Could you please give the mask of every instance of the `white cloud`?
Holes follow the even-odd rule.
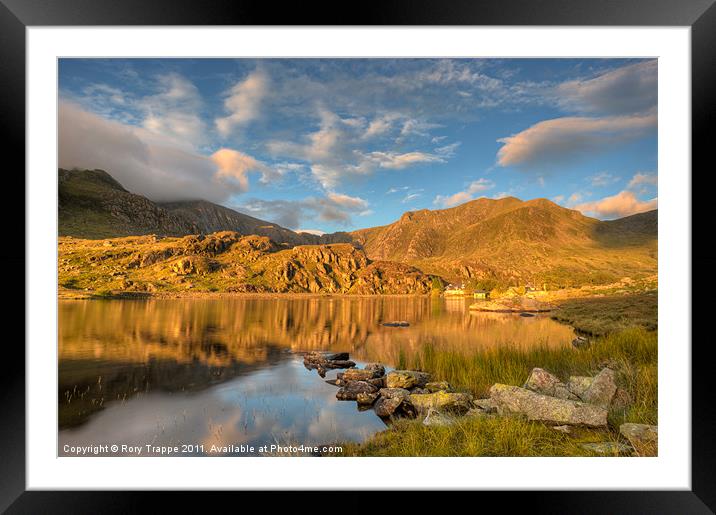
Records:
[[[504,144],[498,151],[497,161],[500,166],[545,166],[589,156],[596,152],[609,150],[616,145],[644,135],[649,130],[655,128],[657,121],[656,112],[646,114],[598,118],[578,117],[568,117],[542,121],[517,134],[497,140]]]
[[[258,69],[248,75],[248,77],[232,86],[226,94],[224,106],[228,116],[216,118],[215,123],[218,132],[225,137],[230,135],[235,128],[243,126],[258,118],[261,103],[267,92],[269,80],[268,76],[263,69]]]
[[[201,97],[197,88],[190,81],[178,74],[172,73],[156,77],[160,89],[158,93],[144,97],[137,102],[137,106],[143,113],[142,126],[149,131],[163,138],[171,139],[175,145],[181,145],[192,149],[199,143],[206,142],[206,127],[199,114],[202,104]]]
[[[364,151],[364,122],[356,118],[343,118],[322,107],[318,107],[319,129],[305,135],[302,142],[276,140],[267,142],[267,148],[271,154],[306,161],[314,178],[324,189],[331,191],[340,184],[342,179],[353,176],[370,175],[380,169],[398,170],[425,163],[443,163],[451,156],[451,152],[455,145],[442,146],[442,154],[421,151],[401,152],[390,150]]]
[[[658,183],[658,177],[655,173],[637,172],[632,178],[628,184],[627,189],[632,189],[638,186],[656,186]]]
[[[260,169],[260,163],[249,156],[226,148],[221,156],[237,155],[237,161],[233,163],[229,159],[220,167],[215,154],[214,158],[202,155],[180,144],[172,136],[163,136],[144,128],[109,120],[84,110],[77,105],[62,100],[59,105],[58,130],[59,166],[65,168],[102,169],[109,173],[130,191],[146,196],[155,201],[203,199],[215,202],[224,202],[230,195],[246,190],[247,182],[242,179],[252,163]]]
[[[379,152],[378,151],[365,154],[361,154],[367,161],[372,163],[380,168],[391,169],[403,169],[414,164],[435,162],[444,163],[446,159],[437,155],[418,151],[405,153],[387,152]]]
[[[421,197],[423,195],[420,193],[411,193],[407,195],[401,200],[401,203],[408,203]]]
[[[277,174],[266,165],[252,157],[235,150],[226,148],[222,148],[211,155],[211,159],[216,165],[218,170],[215,177],[221,179],[231,179],[235,180],[239,187],[240,191],[244,192],[249,189],[248,172],[261,172],[261,181],[265,183],[269,181],[272,177],[276,177]]]
[[[654,198],[646,201],[639,201],[632,191],[623,190],[617,194],[593,202],[589,202],[578,205],[574,208],[584,213],[601,218],[618,218],[634,214],[657,209],[658,205],[658,199]]]
[[[608,172],[600,172],[596,174],[589,177],[588,178],[592,186],[599,187],[604,187],[619,181],[620,177],[615,176]]]
[[[613,114],[629,114],[648,110],[657,105],[657,97],[658,67],[657,60],[651,60],[621,67],[592,78],[570,81],[560,84],[557,88],[556,94],[559,102],[565,109],[582,112]]]
[[[433,203],[445,207],[452,207],[457,205],[474,199],[477,193],[485,191],[494,187],[495,183],[487,178],[481,178],[470,183],[466,189],[449,196],[437,195]]]
[[[294,229],[302,226],[306,222],[314,222],[318,220],[346,227],[352,225],[352,215],[365,216],[372,214],[372,210],[366,209],[368,202],[358,197],[352,197],[341,193],[331,192],[324,197],[309,197],[299,200],[272,200],[252,199],[236,209],[264,219],[274,221],[282,226]]]
[[[348,195],[334,192],[329,192],[327,195],[328,199],[337,205],[343,207],[351,209],[363,209],[368,206],[368,202],[360,197],[352,197]]]

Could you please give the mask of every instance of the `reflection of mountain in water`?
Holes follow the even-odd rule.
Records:
[[[511,315],[486,313],[472,314],[467,311],[468,301],[446,301],[440,298],[407,297],[328,297],[282,298],[183,299],[136,301],[61,301],[59,308],[59,378],[60,428],[79,425],[107,403],[118,402],[148,391],[193,392],[277,363],[289,356],[284,351],[325,350],[349,351],[355,360],[378,361],[394,367],[400,354],[417,352],[426,344],[472,353],[502,345],[531,346],[536,344],[565,345],[572,339],[571,329],[542,316],[526,319]],[[408,328],[383,327],[382,322],[407,319],[411,324]]]

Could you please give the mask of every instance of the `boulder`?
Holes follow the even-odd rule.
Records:
[[[375,393],[378,389],[374,386],[364,381],[349,381],[337,391],[336,398],[339,400],[357,400],[358,393]]]
[[[321,363],[321,367],[322,366],[327,369],[348,369],[356,366],[355,362],[348,360],[328,360]]]
[[[381,377],[385,375],[385,368],[382,364],[376,363],[370,363],[365,365],[364,369],[369,370],[373,372],[373,378],[377,378]]]
[[[616,392],[617,388],[615,380],[615,372],[609,368],[604,368],[594,378],[591,384],[582,397],[585,402],[599,406],[604,408],[608,408]]]
[[[369,393],[359,392],[356,397],[357,403],[362,406],[371,406],[379,396],[378,393],[372,392],[374,393]]]
[[[386,398],[392,399],[393,398],[397,398],[404,399],[409,397],[411,392],[406,389],[400,388],[381,388],[379,391],[380,396]]]
[[[425,388],[415,387],[410,389],[410,393],[419,394],[423,394],[434,393],[432,392]]]
[[[340,353],[336,353],[325,351],[312,351],[304,354],[304,361],[310,362],[321,363],[326,361],[349,360],[349,354],[345,352]]]
[[[404,388],[409,389],[415,387],[424,387],[430,378],[429,374],[424,372],[405,370],[395,370],[388,373],[386,377],[386,386],[389,388]]]
[[[375,386],[378,388],[384,388],[385,386],[385,377],[377,377],[379,378],[374,378],[366,380],[366,382]]]
[[[633,450],[631,447],[625,444],[617,442],[596,442],[594,443],[581,443],[580,447],[598,454],[616,456],[626,454],[630,454]]]
[[[584,376],[570,376],[567,386],[570,392],[574,394],[580,398],[583,398],[584,394],[588,390],[592,383],[593,379],[592,377]]]
[[[374,408],[375,412],[379,417],[384,418],[392,416],[401,405],[404,399],[400,397],[389,398],[381,396],[375,401]]]
[[[491,399],[497,404],[499,413],[504,414],[521,414],[532,420],[554,423],[558,425],[583,425],[591,427],[603,427],[607,425],[607,410],[598,406],[570,400],[557,398],[537,393],[520,387],[501,384],[496,384],[491,387],[490,392]]]
[[[620,426],[619,431],[631,444],[640,456],[657,456],[658,448],[658,426],[652,425],[632,423],[625,423]]]
[[[430,382],[426,383],[425,388],[429,393],[433,393],[439,391],[453,392],[451,385],[446,381],[440,381],[438,382]]]
[[[471,394],[461,393],[452,393],[441,391],[425,394],[415,394],[411,393],[409,397],[411,403],[419,413],[427,414],[430,408],[436,409],[443,412],[447,412],[463,414],[473,407],[472,398]]]
[[[365,381],[374,378],[373,370],[359,369],[355,368],[351,368],[344,372],[343,379],[347,381]]]
[[[563,399],[580,400],[577,396],[570,392],[565,384],[560,381],[557,377],[543,369],[539,368],[534,368],[531,372],[529,377],[523,387],[529,390],[539,393]]]
[[[433,408],[430,408],[427,413],[422,423],[427,426],[447,426],[453,424],[455,421],[455,419],[444,414]]]

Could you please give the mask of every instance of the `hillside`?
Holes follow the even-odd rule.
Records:
[[[451,280],[480,280],[491,279],[503,284],[547,283],[558,287],[612,282],[626,276],[657,273],[657,212],[653,211],[613,221],[600,221],[583,215],[577,211],[564,208],[544,199],[525,201],[509,197],[497,200],[482,198],[448,209],[431,211],[427,210],[406,213],[397,221],[389,225],[355,231],[350,234],[371,259],[385,259],[414,265],[427,273],[440,275]]]
[[[406,264],[369,260],[363,251],[350,244],[302,245],[287,249],[264,236],[244,236],[235,232],[225,231],[203,236],[168,237],[140,236],[102,240],[89,240],[60,237],[58,249],[59,287],[74,290],[90,290],[99,292],[216,291],[224,292],[279,293],[421,294],[430,292],[433,278]]]
[[[154,234],[162,236],[182,236],[190,234],[207,234],[219,231],[233,231],[245,235],[254,234],[269,237],[275,242],[295,245],[346,242],[351,240],[344,233],[322,236],[296,232],[204,200],[158,203],[128,191],[104,170],[68,170],[60,169],[58,180],[59,210],[59,235],[95,239]]]

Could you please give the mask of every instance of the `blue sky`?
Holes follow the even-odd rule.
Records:
[[[609,219],[657,208],[657,64],[655,60],[612,59],[61,59],[59,67],[59,166],[105,169],[130,190],[158,201],[203,198],[294,229],[327,232],[388,224],[408,210],[449,208],[479,197],[546,198],[594,217]]]

